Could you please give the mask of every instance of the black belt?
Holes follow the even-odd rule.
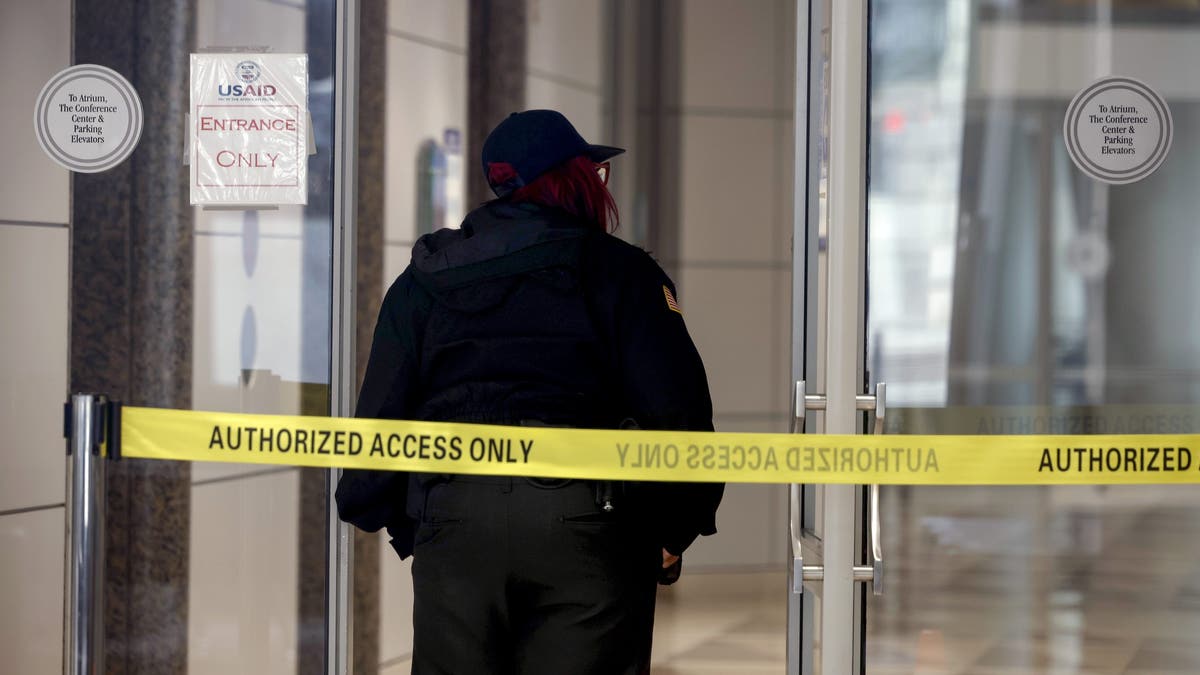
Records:
[[[458,474],[445,474],[444,482],[454,482],[493,485],[511,485],[517,481],[523,481],[535,487],[542,489],[558,489],[576,482],[587,482],[566,478],[542,478],[506,476],[468,475]]]
[[[453,474],[446,474],[444,478],[445,482],[451,482],[499,486],[510,489],[518,481],[523,481],[535,488],[547,490],[561,489],[577,483],[590,483],[594,485],[596,492],[596,504],[606,512],[614,511],[614,481],[595,481],[574,479],[471,475]]]

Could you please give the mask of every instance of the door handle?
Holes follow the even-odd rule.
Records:
[[[879,497],[880,485],[869,485],[869,498],[871,514],[870,525],[870,540],[871,564],[853,567],[853,577],[855,581],[868,582],[872,584],[873,595],[879,596],[883,594],[883,569],[884,569],[880,539]]]
[[[810,547],[819,548],[819,540],[804,533],[800,508],[802,497],[800,484],[790,484],[789,489],[789,529],[793,562],[792,573],[792,593],[802,594],[804,581],[818,581],[823,579],[823,565],[804,565],[803,552],[806,541]],[[790,434],[804,433],[807,410],[825,410],[827,398],[822,395],[807,395],[804,380],[795,381],[792,400],[793,413],[790,425]]]
[[[803,549],[806,542],[813,547],[819,547],[819,542],[804,533],[801,522],[800,505],[802,496],[799,484],[791,484],[789,494],[789,529],[793,561],[792,576],[792,593],[802,594],[804,581],[819,581],[824,579],[824,568],[820,565],[805,565],[803,559]],[[853,577],[854,581],[871,582],[874,595],[883,595],[883,564],[880,501],[880,485],[869,485],[869,538],[870,564],[854,566]],[[803,433],[808,410],[825,410],[828,399],[822,395],[810,395],[806,393],[805,381],[795,382],[792,401],[793,413],[790,428],[791,433]],[[872,433],[878,435],[884,434],[886,415],[886,384],[881,382],[876,385],[875,395],[856,395],[856,410],[873,411]]]
[[[855,580],[871,581],[874,596],[883,595],[883,575],[884,565],[882,549],[880,498],[881,486],[873,483],[869,488],[869,538],[870,566],[862,566],[861,579],[859,566],[855,570]],[[872,435],[884,435],[885,427],[887,407],[886,402],[886,383],[878,382],[874,396],[856,396],[856,407],[860,410],[873,410]]]

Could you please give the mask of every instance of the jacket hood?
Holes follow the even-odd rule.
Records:
[[[579,221],[562,211],[527,203],[490,202],[467,214],[460,229],[443,229],[421,237],[414,245],[411,266],[415,280],[439,301],[461,311],[475,311],[495,305],[505,297],[519,276],[572,265],[578,259],[583,239],[590,232]]]

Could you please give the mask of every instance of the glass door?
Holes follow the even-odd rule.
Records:
[[[893,412],[888,433],[1194,433],[1200,399],[1200,351],[1195,340],[1200,162],[1200,85],[1193,65],[1200,50],[1200,14],[1194,2],[919,2],[871,1],[869,252],[868,354],[873,370],[891,385]],[[894,529],[888,594],[870,602],[867,660],[869,672],[911,672],[914,667],[976,672],[1103,673],[1195,672],[1200,662],[1193,638],[1197,626],[1194,537],[1200,514],[1195,489],[1122,486],[1106,488],[1054,486],[976,489],[932,488],[890,490],[884,509],[904,525]],[[1102,136],[1079,142],[1095,126]]]
[[[1200,86],[1191,67],[1200,48],[1200,13],[1193,3],[954,0],[872,0],[809,6],[808,49],[797,49],[809,78],[807,138],[797,137],[797,168],[805,167],[806,207],[797,211],[796,274],[805,281],[794,310],[794,376],[829,398],[824,417],[808,415],[809,431],[862,432],[851,401],[875,382],[888,382],[887,434],[1192,433],[1200,423],[1200,353],[1197,349],[1196,256],[1200,243],[1194,215],[1200,207]],[[804,488],[798,501],[803,565],[822,565],[825,579],[806,584],[790,610],[790,672],[1184,673],[1200,667],[1192,637],[1200,624],[1194,532],[1200,529],[1200,496],[1188,488],[1012,487],[888,487],[881,492],[883,551],[887,554],[886,591],[881,597],[852,582],[846,566],[866,563],[862,490]]]
[[[271,3],[194,0],[196,53],[242,52],[251,63],[261,52],[307,55],[309,132],[307,204],[261,208],[193,207],[195,251],[193,273],[192,406],[199,410],[323,416],[346,414],[346,392],[354,374],[345,364],[344,195],[342,168],[350,151],[342,130],[353,111],[339,97],[347,82],[342,54],[349,3],[331,0]],[[330,637],[345,618],[337,613],[346,589],[330,560],[347,557],[336,545],[342,532],[333,517],[331,471],[307,468],[196,463],[191,469],[191,515],[188,590],[188,672],[193,674],[243,672],[316,675],[344,671],[342,645]]]

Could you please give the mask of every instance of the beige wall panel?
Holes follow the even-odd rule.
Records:
[[[468,0],[440,0],[433,2],[426,0],[388,0],[388,29],[427,40],[453,46],[465,51],[468,45]]]
[[[203,484],[213,480],[253,474],[261,471],[265,468],[261,465],[217,462],[192,462],[192,482]]]
[[[792,215],[776,213],[777,192],[791,188],[778,171],[778,154],[790,150],[779,146],[774,121],[770,119],[686,116],[683,121],[682,178],[680,248],[682,261],[790,261],[790,251],[778,249],[776,232],[790,224]]]
[[[784,554],[787,536],[786,517],[786,494],[784,486],[735,483],[727,485],[722,504],[718,511],[716,535],[699,538],[685,554],[685,571],[739,568],[759,568],[783,565],[786,561]]]
[[[771,270],[719,269],[698,269],[685,266],[677,281],[680,291],[680,300],[689,330],[705,363],[717,418],[732,413],[764,414],[772,410],[772,387],[782,378],[787,379],[785,366],[772,362],[771,353],[772,335]]]
[[[301,240],[289,238],[261,238],[250,277],[244,262],[242,236],[232,235],[198,235],[195,241],[195,311],[193,351],[193,408],[203,410],[288,413],[299,413],[299,394],[295,383],[300,379],[299,368],[300,274]],[[196,463],[192,480],[202,480],[256,470],[252,466]],[[247,366],[257,372],[249,386],[242,386],[241,370]],[[254,326],[249,332],[243,347],[243,322]]]
[[[977,43],[977,61],[969,81],[973,94],[989,97],[1046,97],[1067,100],[1105,73],[1097,58],[1097,45],[1103,37],[1097,27],[1066,24],[1045,24],[1006,22],[992,22],[980,28]],[[1131,27],[1111,30],[1111,73],[1142,79],[1164,97],[1181,100],[1200,100],[1200,70],[1179,64],[1194,64],[1200,56],[1200,29],[1179,27],[1171,29]]]
[[[602,86],[604,55],[605,17],[603,0],[572,0],[568,3],[557,0],[530,0],[528,4],[528,67],[532,73],[548,74],[599,90]]]
[[[301,384],[294,382],[287,382],[274,373],[266,370],[254,370],[246,379],[228,387],[210,389],[207,393],[209,402],[219,406],[227,403],[227,407],[195,407],[195,409],[233,411],[257,414],[299,414],[299,403],[301,396]],[[243,463],[195,462],[192,466],[191,478],[193,483],[210,481],[214,479],[262,472],[263,466]],[[213,393],[219,391],[222,398],[218,399]]]
[[[225,388],[236,388],[242,367],[270,370],[286,381],[299,381],[300,260],[302,242],[298,239],[260,239],[251,276],[243,262],[243,245],[241,236],[198,236],[196,240],[194,368],[194,407],[204,409],[240,410],[242,401],[228,398]],[[247,308],[253,308],[254,341],[247,341],[243,354],[242,330]]]
[[[792,247],[794,208],[794,147],[795,129],[792,117],[773,119],[774,131],[774,151],[773,162],[775,169],[772,237],[772,256],[774,260],[785,262],[790,268]]]
[[[728,0],[684,0],[683,5],[683,100],[685,107],[698,106],[703,107],[769,109],[774,105],[774,74],[783,60],[796,58],[794,54],[777,48],[776,25],[778,9],[776,3],[763,0],[751,2],[732,2]]]
[[[795,94],[797,7],[798,3],[793,0],[775,0],[775,33],[776,37],[775,52],[775,85],[772,105],[773,109],[792,111],[795,107]]]
[[[5,160],[0,166],[0,220],[67,223],[69,219],[69,172],[55,164],[41,149],[33,129],[34,107],[40,91],[54,74],[70,65],[71,0],[4,0],[0,5],[0,82],[4,82],[4,96],[0,97],[0,128],[5,129]]]
[[[387,41],[387,66],[386,129],[384,235],[389,242],[410,242],[415,239],[419,153],[422,142],[432,140],[441,145],[446,128],[457,128],[465,136],[467,59],[465,54],[423,44],[389,34]],[[469,169],[478,166],[474,161],[463,161],[459,164]]]
[[[305,49],[305,13],[302,1],[292,4],[262,0],[197,0],[196,19],[196,47],[201,50],[213,47],[269,47],[272,52],[304,53]]]
[[[292,675],[296,672],[297,604],[298,472],[292,471],[196,486],[192,490],[188,641],[188,675],[227,675],[240,673],[258,675]]]
[[[586,140],[592,143],[604,143],[602,108],[603,102],[599,93],[565,85],[536,75],[527,78],[527,108],[533,109],[547,108],[561,111],[572,123]]]
[[[62,406],[67,396],[68,324],[68,230],[64,228],[0,225],[0,317],[0,346],[0,425],[5,429],[0,444],[0,511],[64,502],[65,484],[65,447],[62,435]]]
[[[777,416],[772,422],[768,422],[753,431],[786,433],[789,429],[791,414],[790,408],[793,384],[791,379],[792,335],[791,320],[792,272],[790,266],[771,271],[772,294],[771,305],[773,309],[772,338],[771,346],[773,359],[776,366],[768,383],[770,388],[771,412]]]
[[[389,665],[380,670],[379,675],[411,675],[412,664],[410,659],[406,659]]]
[[[410,263],[412,254],[412,246],[388,243],[385,248],[384,257],[383,288],[385,292]]]
[[[63,629],[65,518],[63,507],[17,514],[0,516],[0,608],[0,654],[4,655],[3,672],[17,674],[62,673]]]
[[[304,207],[297,205],[283,205],[276,208],[269,208],[257,210],[231,210],[194,208],[194,228],[197,233],[206,234],[222,234],[241,235],[247,228],[249,219],[257,220],[257,227],[261,235],[272,237],[299,237],[303,235],[304,215]]]
[[[387,535],[381,535],[381,568],[380,647],[380,663],[387,663],[411,654],[413,647],[413,633],[412,620],[413,598],[411,574],[412,557],[402,562],[388,543]]]

